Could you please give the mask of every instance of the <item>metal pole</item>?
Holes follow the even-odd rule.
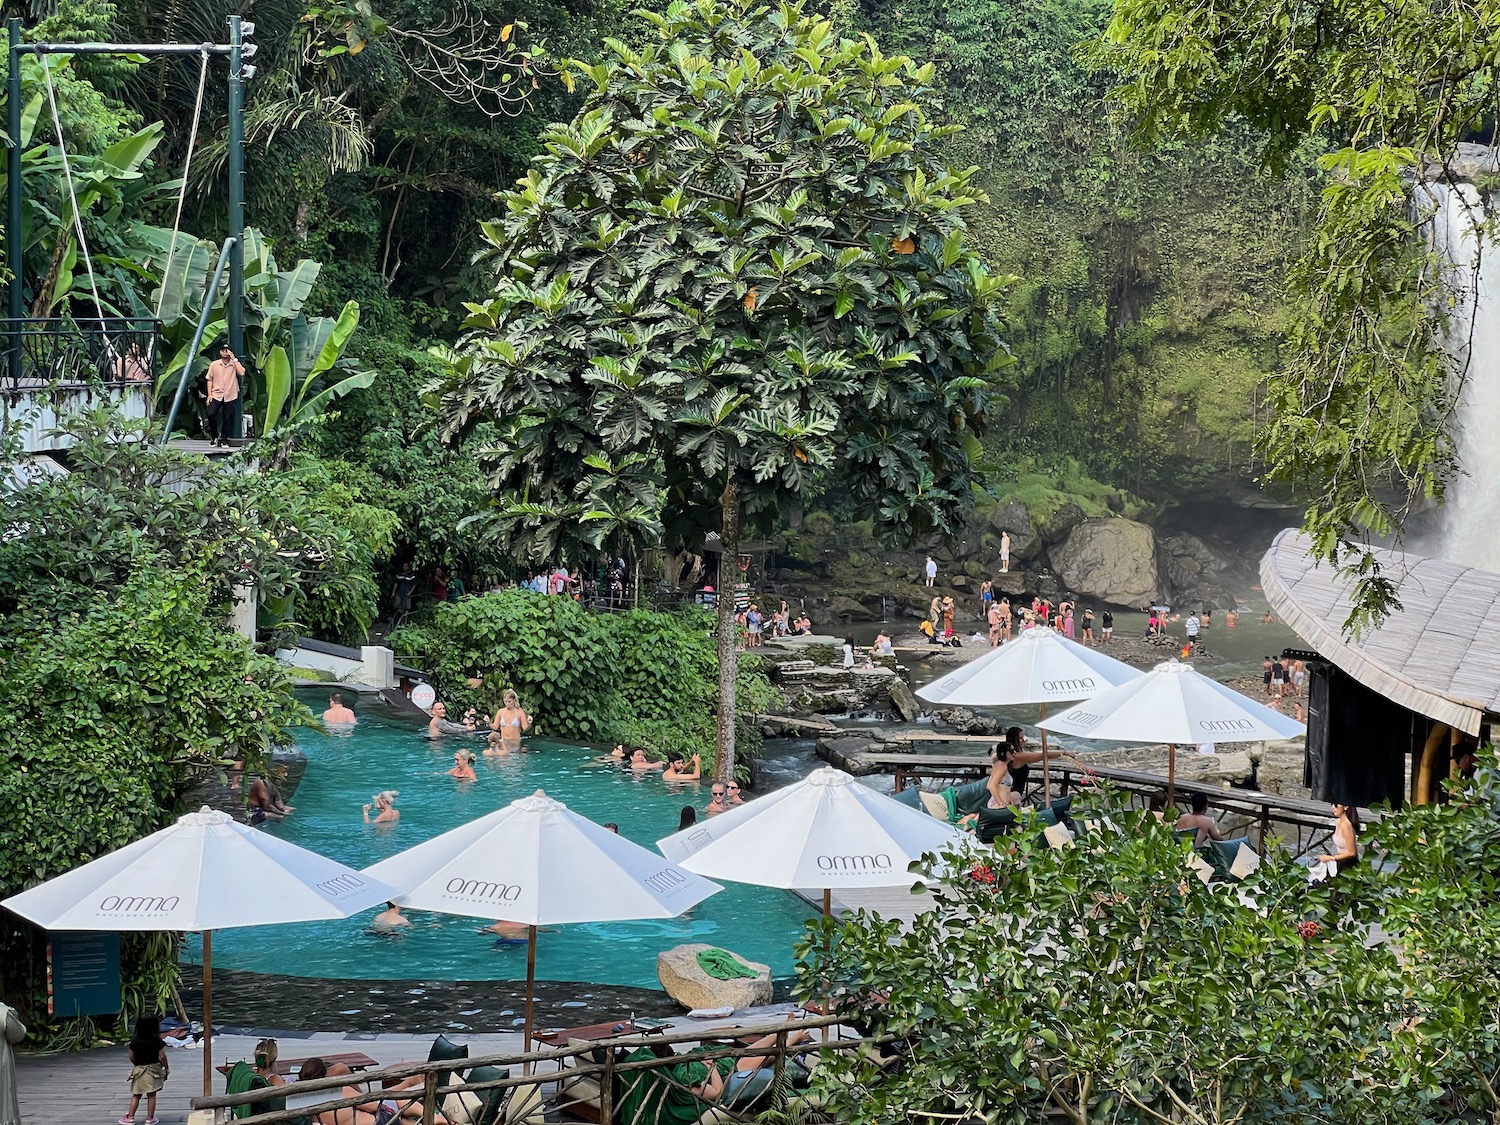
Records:
[[[173,426],[192,373],[193,360],[197,355],[206,326],[214,305],[213,296],[216,292],[227,262],[237,240],[232,239],[227,241],[221,252],[217,266],[204,295],[202,310],[191,341],[179,383],[165,423],[163,441],[170,440]]]
[[[13,386],[18,386],[22,375],[22,353],[21,320],[24,315],[23,240],[22,105],[21,58],[18,48],[21,40],[21,19],[13,17],[8,22],[9,60],[7,95],[7,126],[9,138],[7,179],[7,205],[6,255],[10,276],[8,294],[9,337],[8,342],[8,373]]]
[[[231,15],[229,19],[228,142],[228,236],[233,248],[231,253],[227,310],[229,346],[242,363],[245,357],[243,316],[244,284],[244,208],[245,172],[243,34],[241,17]],[[230,425],[230,436],[240,438],[245,388],[241,387]]]

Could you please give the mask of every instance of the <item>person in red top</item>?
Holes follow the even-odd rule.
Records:
[[[208,365],[207,374],[207,419],[212,446],[227,446],[229,417],[240,396],[239,379],[244,375],[245,369],[226,342],[220,349],[219,358]]]

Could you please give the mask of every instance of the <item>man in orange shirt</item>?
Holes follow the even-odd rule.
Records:
[[[240,397],[239,380],[246,371],[226,342],[220,349],[219,358],[211,363],[207,370],[207,415],[211,444],[215,446],[227,446],[227,430],[233,407]]]

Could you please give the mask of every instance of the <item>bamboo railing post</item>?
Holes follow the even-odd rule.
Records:
[[[600,1103],[600,1125],[612,1125],[613,1108],[612,1103],[612,1087],[614,1076],[615,1049],[611,1047],[605,1047],[604,1071],[601,1082]]]
[[[436,1096],[437,1084],[435,1071],[430,1071],[424,1076],[423,1096],[422,1125],[434,1125],[436,1113]]]

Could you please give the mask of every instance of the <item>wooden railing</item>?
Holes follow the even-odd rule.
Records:
[[[477,1094],[496,1089],[544,1088],[584,1078],[596,1079],[600,1088],[599,1121],[609,1124],[613,1117],[612,1094],[614,1078],[623,1073],[664,1068],[686,1061],[707,1062],[723,1058],[773,1056],[774,1082],[779,1082],[786,1057],[813,1051],[856,1050],[892,1042],[891,1037],[815,1037],[811,1043],[789,1045],[788,1038],[800,1031],[837,1028],[841,1017],[834,1015],[716,1029],[629,1035],[544,1051],[515,1051],[469,1058],[405,1063],[348,1075],[311,1079],[234,1094],[191,1099],[194,1110],[220,1110],[295,1096],[338,1090],[349,1085],[367,1085],[368,1092],[237,1119],[245,1125],[274,1125],[354,1106],[371,1107],[389,1095],[381,1087],[419,1075],[425,1077],[420,1089],[407,1088],[397,1100],[421,1100],[423,1125],[432,1125],[438,1109],[449,1094],[460,1092]],[[678,1044],[721,1044],[689,1055],[675,1054],[632,1062],[616,1061],[616,1049]],[[470,1083],[458,1079],[457,1072],[486,1066],[523,1067],[527,1073]],[[704,1102],[729,1119],[749,1121],[769,1106],[761,1103],[742,1114],[720,1102]],[[751,1046],[739,1040],[776,1036],[772,1046]],[[450,1072],[454,1081],[439,1086],[438,1073]],[[538,1064],[555,1064],[555,1069],[540,1069]]]
[[[1204,794],[1211,809],[1221,812],[1220,827],[1228,835],[1249,834],[1261,856],[1279,841],[1297,857],[1325,848],[1332,834],[1329,805],[1294,797],[1177,778],[1174,786],[1179,803],[1185,805],[1193,794]],[[973,781],[988,775],[989,761],[977,755],[943,754],[871,753],[861,755],[861,760],[893,773],[896,792],[912,784]],[[1085,790],[1097,779],[1127,792],[1134,801],[1143,805],[1165,791],[1165,778],[1157,774],[1101,765],[1091,767],[1055,757],[1049,767],[1058,797]],[[1361,820],[1366,824],[1379,819],[1379,811],[1361,809]],[[1040,766],[1031,766],[1031,780],[1040,782]]]

